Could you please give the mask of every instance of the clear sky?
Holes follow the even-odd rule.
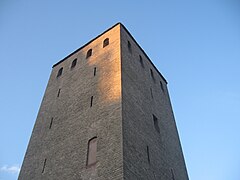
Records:
[[[0,180],[11,180],[16,178],[21,165],[50,73],[52,65],[60,60],[117,22],[123,23],[169,82],[168,86],[189,175],[191,180],[240,180],[240,174],[240,43],[240,0],[234,0],[152,0],[132,1],[125,0],[117,1],[89,1],[69,0],[65,1],[49,0],[34,1],[30,0],[0,0],[0,7],[0,140]]]

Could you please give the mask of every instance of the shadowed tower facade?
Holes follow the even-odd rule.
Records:
[[[142,180],[188,180],[187,172],[176,126],[167,88],[167,82],[132,36],[120,22],[112,27],[66,57],[54,65],[39,111],[19,175],[19,180],[51,180],[55,179],[88,180]]]

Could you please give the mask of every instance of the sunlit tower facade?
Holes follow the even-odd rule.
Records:
[[[54,65],[50,77],[39,111],[19,175],[19,180],[51,180],[55,179],[86,180],[177,180],[188,180],[187,172],[172,109],[167,88],[167,81],[157,69],[147,55],[121,23],[116,24]]]

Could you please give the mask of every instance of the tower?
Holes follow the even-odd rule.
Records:
[[[19,176],[19,180],[50,180],[54,179],[89,180],[124,180],[187,180],[188,176],[173,114],[167,88],[167,81],[157,69],[146,54],[123,25],[118,23],[54,65],[39,111],[25,156]]]

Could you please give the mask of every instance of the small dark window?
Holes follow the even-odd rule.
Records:
[[[158,124],[158,120],[156,116],[154,114],[153,116],[154,126],[156,131],[159,133],[160,133],[159,125]]]
[[[59,89],[58,92],[57,97],[61,96],[60,95],[61,89]]]
[[[150,88],[151,97],[153,100],[153,95],[152,88]]]
[[[94,69],[94,76],[96,76],[96,66]]]
[[[150,165],[150,157],[149,150],[149,146],[147,146],[147,154],[148,162]]]
[[[46,164],[47,159],[45,159],[43,164],[42,173],[44,173]]]
[[[90,107],[92,107],[93,103],[93,96],[91,96],[91,100]]]
[[[96,160],[97,146],[97,137],[95,137],[93,138],[88,141],[88,145],[87,160],[87,166],[90,166],[96,164]]]
[[[150,73],[153,80],[155,83],[155,79],[154,74],[152,70],[153,69],[150,69]]]
[[[53,121],[53,118],[51,118],[51,123],[50,121],[49,129],[51,129]]]
[[[128,48],[129,52],[132,52],[131,44],[128,40]]]
[[[160,86],[162,91],[164,92],[164,89],[163,84],[160,80]]]
[[[142,67],[143,69],[144,67],[143,60],[141,55],[139,55],[139,60]]]
[[[57,77],[60,77],[61,76],[63,71],[63,67],[61,67],[58,72]]]
[[[91,55],[92,57],[92,49],[89,49],[87,52],[86,59],[90,57]]]
[[[103,48],[107,46],[108,44],[109,46],[109,38],[106,38],[103,42]]]
[[[174,169],[173,168],[169,169],[171,170],[172,180],[176,180],[175,179]]]
[[[75,67],[77,63],[77,59],[75,59],[72,61],[71,68],[71,69]]]

